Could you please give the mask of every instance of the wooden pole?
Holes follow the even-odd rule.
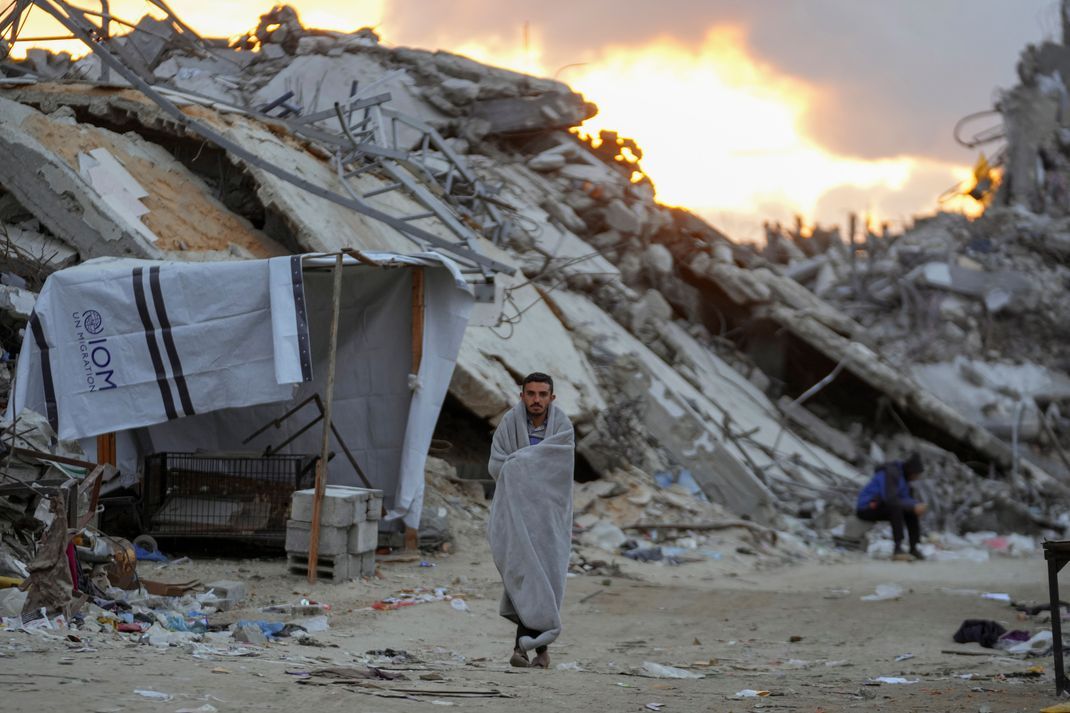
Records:
[[[340,312],[343,257],[339,252],[333,270],[332,314],[328,350],[328,371],[326,388],[320,457],[317,464],[308,560],[308,583],[313,584],[317,581],[318,545],[322,504],[325,489],[326,473],[331,427],[333,396],[337,355],[337,340]]]
[[[424,268],[418,267],[412,269],[412,373],[414,377],[418,376],[422,361],[425,315],[425,277]],[[405,531],[404,542],[404,550],[409,551],[414,551],[418,549],[419,542],[418,529],[407,527]]]
[[[116,434],[113,432],[97,435],[97,464],[109,464],[113,466],[117,465],[116,440]]]
[[[425,311],[424,267],[417,267],[412,270],[412,373],[417,376],[422,360]]]

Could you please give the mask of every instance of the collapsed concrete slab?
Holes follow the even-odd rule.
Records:
[[[511,291],[510,301],[515,307],[505,311],[504,315],[517,320],[515,324],[504,324],[493,327],[473,327],[466,332],[451,385],[451,393],[474,413],[495,423],[518,398],[520,380],[529,373],[539,371],[551,374],[555,380],[555,391],[558,395],[557,403],[578,426],[589,424],[597,413],[605,409],[606,403],[588,359],[574,343],[568,331],[537,288],[531,285],[512,287],[507,283],[505,288]]]
[[[135,228],[129,225],[78,175],[75,161],[65,162],[52,148],[62,148],[63,144],[52,132],[68,135],[74,132],[28,107],[0,98],[0,182],[24,207],[33,212],[52,233],[76,248],[86,258],[102,255],[115,254],[139,257],[160,257],[160,251]],[[26,171],[32,165],[36,170]]]
[[[549,92],[536,96],[490,99],[475,102],[472,109],[472,117],[488,122],[490,134],[507,134],[545,131],[576,126],[595,114],[590,105],[578,94]]]
[[[665,324],[666,332],[688,369],[666,369],[666,363],[590,300],[575,293],[562,291],[551,296],[565,323],[588,343],[602,361],[626,360],[634,369],[619,378],[648,432],[677,460],[677,464],[687,468],[714,501],[722,503],[732,511],[766,519],[776,498],[771,489],[777,483],[797,483],[817,489],[854,480],[857,476],[853,468],[820,448],[803,442],[778,422],[775,407],[745,379],[698,344],[679,325]],[[597,440],[582,445],[597,451],[586,457],[595,463],[599,460]],[[679,372],[688,373],[693,382]],[[792,468],[788,473],[781,464]]]
[[[863,345],[846,339],[812,317],[778,304],[762,310],[764,315],[826,357],[833,364],[844,363],[844,369],[929,428],[928,438],[937,442],[944,441],[956,445],[960,453],[975,453],[1009,473],[1016,468],[1016,459],[1010,446],[985,428],[970,421],[959,412],[932,395],[920,386],[908,375],[888,364],[877,354]],[[1023,460],[1020,465],[1040,487],[1054,484],[1052,477],[1036,465]]]
[[[8,169],[0,168],[0,182],[54,234],[78,250],[83,259],[104,255],[157,258],[178,252],[225,252],[232,245],[242,254],[265,257],[284,253],[284,249],[224,206],[204,182],[157,145],[133,135],[123,135],[95,126],[76,122],[72,115],[47,115],[20,104],[0,99],[4,127],[0,128],[0,151],[7,151],[14,162],[19,157],[29,165],[41,166],[32,176],[16,164],[4,162]],[[87,157],[101,150],[141,192],[143,208],[129,207],[128,199],[106,194],[118,179],[109,173],[101,184],[93,186],[91,169],[85,169]]]

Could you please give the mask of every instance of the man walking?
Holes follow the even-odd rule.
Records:
[[[575,438],[572,425],[562,410],[554,404],[553,379],[538,371],[524,378],[519,402],[501,420],[494,435],[488,469],[496,484],[488,526],[488,536],[494,561],[505,585],[499,614],[517,625],[514,649],[510,662],[513,666],[549,668],[548,646],[561,632],[560,614],[571,549],[572,507]],[[535,659],[529,660],[528,651],[536,651]]]
[[[860,519],[871,522],[890,521],[892,528],[894,544],[893,559],[902,561],[919,560],[925,559],[918,548],[920,538],[920,526],[919,519],[926,511],[926,505],[916,500],[911,490],[909,483],[921,476],[924,470],[921,458],[916,452],[905,461],[896,461],[880,466],[858,496],[856,514]],[[902,545],[904,524],[908,533],[910,550],[908,554],[903,552]]]

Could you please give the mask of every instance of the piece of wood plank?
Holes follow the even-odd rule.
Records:
[[[117,466],[116,441],[116,434],[113,432],[97,435],[97,463]]]
[[[328,352],[328,370],[323,419],[322,437],[320,457],[317,463],[314,498],[308,558],[308,583],[313,584],[317,581],[318,545],[321,512],[326,482],[326,472],[330,438],[334,383],[337,358],[337,339],[340,314],[343,256],[338,253],[333,271],[332,310]]]
[[[411,270],[412,274],[412,373],[417,376],[422,362],[425,312],[425,277],[424,268],[416,267]]]

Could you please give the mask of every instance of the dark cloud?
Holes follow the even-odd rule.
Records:
[[[916,155],[961,162],[972,159],[950,139],[953,123],[966,113],[990,107],[996,87],[1012,85],[1017,56],[1025,43],[1038,41],[1058,31],[1056,0],[912,0],[896,2],[862,2],[858,0],[785,0],[776,3],[747,0],[614,0],[540,0],[449,0],[389,0],[382,25],[387,41],[444,50],[468,41],[495,38],[521,46],[525,21],[543,41],[546,64],[552,68],[595,59],[612,45],[636,46],[666,35],[685,45],[697,46],[712,27],[728,24],[744,27],[752,55],[779,73],[795,77],[818,89],[820,99],[805,119],[804,131],[826,147],[844,155],[871,158]]]

